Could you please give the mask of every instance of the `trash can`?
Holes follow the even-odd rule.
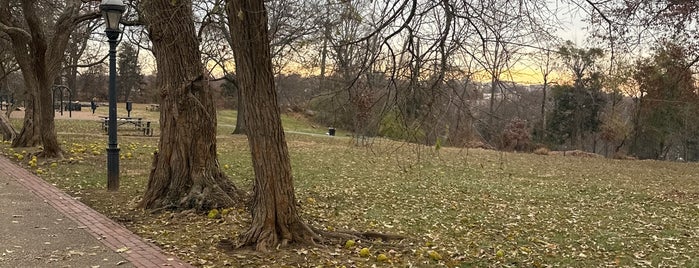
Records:
[[[335,136],[335,130],[336,132],[335,128],[331,127],[329,127],[328,131],[328,135],[331,136]]]
[[[127,117],[130,117],[130,113],[132,110],[132,103],[131,101],[127,101],[126,103]]]

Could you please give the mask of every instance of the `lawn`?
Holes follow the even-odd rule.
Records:
[[[219,251],[215,245],[221,238],[238,236],[250,224],[250,218],[243,203],[221,219],[209,219],[206,214],[187,211],[152,214],[134,208],[146,187],[152,154],[157,148],[158,138],[120,132],[121,162],[121,187],[118,193],[106,192],[106,137],[96,121],[58,119],[56,123],[66,159],[53,163],[40,160],[37,167],[31,167],[26,158],[20,162],[15,155],[39,150],[35,148],[10,149],[8,144],[0,144],[0,151],[78,199],[168,251],[197,266],[208,267],[372,267],[440,266],[459,267],[699,267],[699,164],[650,161],[638,161],[500,152],[479,149],[433,148],[375,138],[370,147],[356,147],[343,131],[336,138],[302,133],[323,134],[327,130],[297,116],[284,116],[284,122],[292,161],[298,205],[304,219],[319,228],[330,230],[376,231],[407,236],[402,241],[358,241],[354,247],[345,247],[345,243],[283,249],[268,253],[258,253],[245,250],[228,253]],[[235,121],[235,111],[220,111],[219,116],[218,147],[222,169],[240,189],[251,190],[253,175],[245,136],[231,135]],[[157,112],[146,112],[141,104],[132,114],[157,121]],[[363,246],[370,249],[370,257],[361,257],[358,253]],[[387,255],[387,261],[377,261],[379,254]]]

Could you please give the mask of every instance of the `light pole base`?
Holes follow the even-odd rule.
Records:
[[[107,148],[107,164],[108,176],[107,187],[108,191],[118,191],[119,187],[119,154],[120,148]]]

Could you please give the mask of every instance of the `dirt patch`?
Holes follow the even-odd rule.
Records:
[[[71,111],[73,112],[64,111],[62,116],[60,112],[56,112],[54,118],[58,120],[65,119],[91,120],[101,120],[100,114],[94,114],[88,109],[81,111]],[[10,118],[23,119],[25,115],[25,111],[13,111]]]

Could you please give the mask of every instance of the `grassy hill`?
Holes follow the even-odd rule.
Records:
[[[26,160],[18,161],[16,154],[38,150],[34,148],[10,149],[7,144],[0,145],[0,151],[92,207],[125,225],[136,233],[195,265],[206,267],[283,266],[368,267],[372,266],[529,267],[672,266],[699,267],[699,165],[695,163],[614,160],[599,158],[508,153],[478,149],[434,148],[378,139],[369,147],[355,147],[344,132],[337,137],[304,134],[325,134],[325,127],[313,125],[299,117],[285,116],[284,123],[290,150],[298,204],[304,218],[316,227],[329,230],[377,231],[408,236],[404,241],[359,241],[355,247],[345,248],[344,244],[288,249],[264,254],[245,251],[222,253],[214,246],[220,238],[240,235],[251,221],[243,203],[222,219],[211,219],[193,212],[168,212],[153,214],[134,209],[147,184],[152,153],[157,147],[158,138],[120,131],[121,163],[121,190],[117,193],[106,192],[106,137],[95,120],[56,120],[60,138],[67,158],[55,164],[40,161],[39,167],[29,167]],[[250,191],[253,177],[246,137],[230,135],[235,122],[235,111],[220,111],[219,117],[218,149],[222,168],[238,187]],[[370,248],[371,257],[361,257],[357,254],[362,247]],[[157,113],[139,111],[145,117],[157,120]],[[375,259],[378,254],[385,254],[389,260],[380,262]]]

